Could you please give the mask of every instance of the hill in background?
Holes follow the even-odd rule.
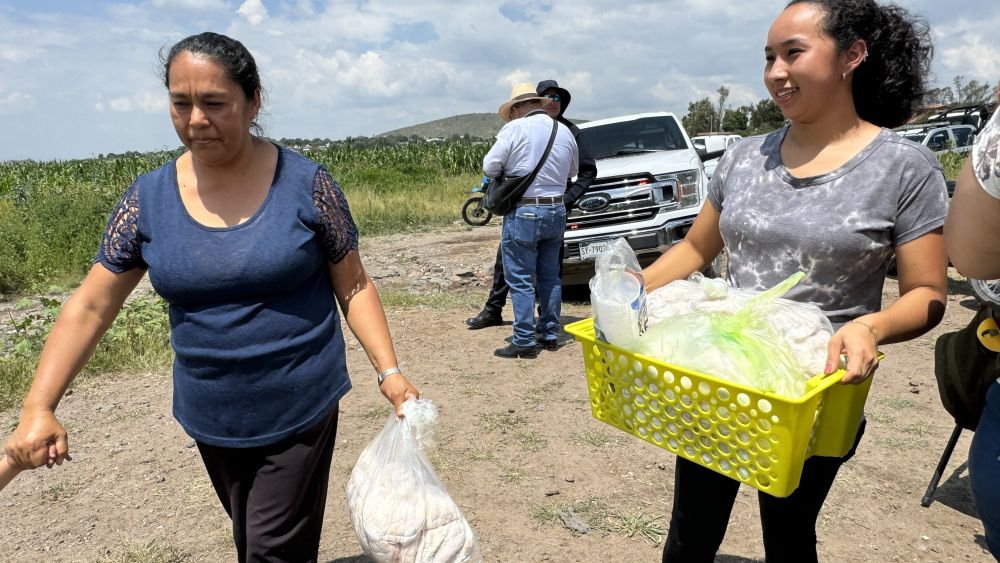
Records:
[[[453,116],[398,129],[379,134],[378,137],[388,137],[392,136],[411,137],[415,136],[426,139],[438,138],[443,139],[464,136],[481,139],[493,139],[504,123],[497,113],[473,113]]]
[[[390,131],[377,135],[377,137],[416,137],[426,139],[446,139],[464,136],[470,138],[492,140],[504,124],[497,113],[476,113],[457,115]],[[587,120],[572,119],[574,123],[583,123]]]

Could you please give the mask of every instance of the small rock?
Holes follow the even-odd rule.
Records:
[[[926,535],[922,535],[921,538],[921,540],[925,541],[929,541],[930,537]]]
[[[65,396],[71,396],[73,393],[74,392],[72,388],[70,388],[65,392]]]
[[[196,444],[195,440],[190,440],[185,447],[189,449],[192,448],[193,448],[197,445]]]
[[[917,387],[912,387],[911,386],[910,391],[912,394],[918,394],[920,393],[920,389]]]
[[[661,462],[657,464],[657,468],[660,470],[666,470],[667,466],[665,463]]]
[[[560,494],[560,491],[556,490],[547,490],[549,491],[545,491],[544,496],[549,497]]]
[[[514,414],[515,410],[514,408],[509,408],[508,407],[507,412],[512,414],[513,412]]]
[[[567,476],[566,478],[565,476],[565,481],[569,483],[573,483],[575,482],[575,478],[572,476]]]
[[[571,509],[560,511],[559,516],[565,526],[571,530],[581,534],[585,534],[589,533],[590,529],[589,525],[582,519]]]

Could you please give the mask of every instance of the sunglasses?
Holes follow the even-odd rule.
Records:
[[[551,94],[543,96],[554,101],[560,101],[560,96],[557,94]]]

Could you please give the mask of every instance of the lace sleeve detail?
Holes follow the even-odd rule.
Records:
[[[346,198],[334,179],[325,168],[320,167],[315,175],[313,187],[313,201],[319,223],[321,241],[327,257],[333,263],[338,263],[346,256],[349,251],[358,249],[358,232],[357,227],[351,215]]]
[[[127,189],[109,218],[100,247],[94,261],[100,263],[114,273],[121,273],[136,268],[146,268],[146,264],[142,257],[137,225],[139,212],[138,181]]]

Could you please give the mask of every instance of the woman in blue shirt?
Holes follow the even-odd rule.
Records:
[[[67,434],[54,415],[57,404],[134,287],[147,271],[154,289],[168,301],[174,362],[174,416],[196,441],[216,491],[232,520],[239,560],[304,561],[316,560],[340,398],[350,389],[337,304],[377,371],[380,390],[396,408],[419,392],[399,370],[380,298],[358,255],[357,231],[344,196],[327,170],[304,157],[254,135],[261,98],[260,78],[253,58],[241,43],[221,35],[206,32],[177,42],[163,61],[172,123],[187,152],[162,167],[137,179],[127,190],[110,218],[94,267],[63,308],[45,346],[19,424],[5,449],[21,470],[62,463],[68,452]]]

